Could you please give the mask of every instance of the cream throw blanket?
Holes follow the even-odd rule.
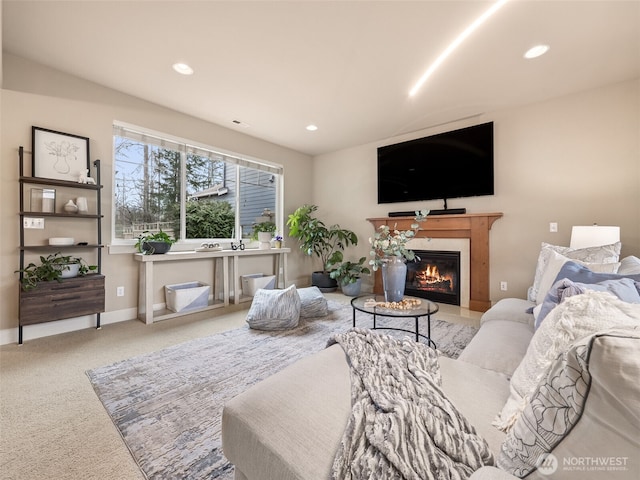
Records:
[[[347,355],[351,370],[352,398],[352,413],[333,465],[333,478],[337,480],[376,479],[405,479],[409,480],[442,479],[465,479],[483,465],[493,464],[493,457],[486,442],[447,398],[440,388],[441,382],[437,353],[426,345],[409,340],[400,341],[366,330],[355,329],[331,338],[329,345],[339,343]]]

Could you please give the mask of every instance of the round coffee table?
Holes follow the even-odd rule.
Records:
[[[417,297],[405,296],[402,300],[407,300],[416,304],[404,309],[387,308],[383,305],[385,300],[383,295],[373,295],[371,294],[359,296],[351,300],[351,305],[353,309],[353,327],[356,328],[356,310],[373,315],[373,329],[383,329],[399,331],[415,334],[415,340],[418,342],[420,337],[424,338],[431,347],[436,348],[436,345],[431,338],[431,315],[436,313],[439,309],[437,304],[426,299]],[[415,330],[412,331],[400,328],[390,327],[378,327],[376,321],[378,316],[400,318],[415,318]],[[427,324],[427,335],[420,334],[419,329],[419,319],[426,316]]]

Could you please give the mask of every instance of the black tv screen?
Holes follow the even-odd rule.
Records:
[[[493,122],[483,124],[378,148],[378,204],[490,195],[494,195],[494,167]]]

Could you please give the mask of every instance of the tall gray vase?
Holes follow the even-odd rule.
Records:
[[[405,288],[407,267],[405,263],[404,258],[395,256],[385,258],[381,267],[382,271],[383,288],[386,302],[398,302],[403,299]]]

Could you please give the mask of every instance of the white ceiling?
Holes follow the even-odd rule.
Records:
[[[460,33],[493,3],[486,1],[162,1],[57,1],[3,0],[3,50],[150,101],[312,155],[347,148],[471,116],[640,77],[640,1],[573,1],[511,0],[471,36],[435,72],[415,98],[407,93],[425,70]],[[549,53],[535,60],[523,60],[523,51],[539,42],[551,45]],[[177,61],[190,63],[196,74],[184,78],[170,68]],[[304,128],[312,122],[320,128],[311,134]],[[234,125],[233,120],[244,122],[247,126]]]

